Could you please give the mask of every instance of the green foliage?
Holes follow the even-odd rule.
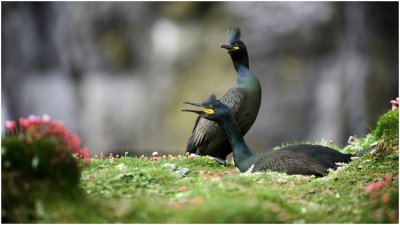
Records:
[[[79,183],[80,169],[75,158],[73,158],[72,153],[66,146],[58,145],[57,139],[49,138],[34,140],[27,143],[15,136],[2,138],[2,172],[6,173],[15,171],[21,174],[24,178],[41,179],[50,179],[56,184],[61,187],[77,187]]]
[[[399,138],[398,140],[399,128],[398,126],[399,122],[399,111],[397,110],[391,110],[386,113],[380,117],[377,123],[377,126],[373,132],[373,136],[374,135],[376,139],[380,139],[385,141],[389,143],[390,145],[394,146],[398,146]]]
[[[64,195],[78,190],[80,177],[80,168],[76,160],[69,149],[62,145],[58,145],[57,139],[51,138],[30,140],[30,142],[26,142],[15,136],[2,138],[2,141],[2,202],[2,220],[5,222],[27,222],[34,221],[35,216],[31,209],[45,196],[52,196],[54,193],[62,191]]]

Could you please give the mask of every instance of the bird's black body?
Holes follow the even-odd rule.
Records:
[[[327,173],[329,168],[336,169],[337,167],[336,163],[340,162],[342,163],[346,163],[350,162],[352,155],[350,154],[343,154],[331,148],[318,145],[303,144],[299,145],[292,145],[269,151],[261,155],[254,165],[253,171],[266,171],[268,170],[280,172],[285,172],[288,174],[299,174],[308,175],[325,176]]]
[[[253,75],[249,69],[249,63],[247,51],[245,44],[240,39],[240,30],[237,28],[232,28],[227,32],[228,44],[220,46],[223,48],[227,49],[232,59],[233,64],[237,73],[237,84],[221,96],[218,99],[227,106],[233,113],[239,125],[242,136],[246,134],[253,124],[257,116],[261,102],[261,87],[257,78]],[[187,144],[186,152],[199,154],[200,155],[208,155],[225,160],[227,155],[232,152],[231,146],[226,138],[226,136],[220,126],[214,122],[198,117],[190,137]]]
[[[212,96],[201,104],[196,103],[184,102],[186,103],[202,107],[203,111],[195,110],[182,110],[185,111],[194,112],[206,119],[214,121],[220,125],[224,131],[232,147],[235,165],[241,172],[248,171],[252,172],[263,171],[270,171],[285,172],[288,174],[297,174],[321,176],[325,176],[328,172],[328,168],[337,169],[336,163],[346,163],[350,162],[352,156],[359,156],[373,149],[373,147],[369,149],[358,152],[354,154],[344,154],[331,148],[325,146],[305,144],[285,146],[276,150],[270,150],[261,155],[257,156],[253,154],[245,143],[239,127],[233,114],[229,108],[215,98],[215,96]]]

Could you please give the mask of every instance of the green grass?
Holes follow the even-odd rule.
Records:
[[[72,223],[85,222],[108,223],[398,223],[398,151],[387,150],[384,155],[376,153],[368,154],[354,160],[337,171],[330,172],[328,176],[321,178],[300,175],[290,176],[280,173],[272,172],[238,175],[232,165],[224,167],[205,157],[199,157],[195,159],[181,158],[154,161],[130,157],[118,159],[111,162],[105,159],[95,160],[83,170],[81,178],[82,196],[79,201],[53,202],[45,206],[46,210],[39,222],[55,222]],[[390,184],[370,193],[365,192],[366,187],[371,183],[384,179],[388,174],[394,178]],[[390,201],[384,204],[383,199],[384,194],[390,194]],[[185,168],[188,172],[182,175],[177,172]],[[116,167],[120,164],[124,164],[125,168],[120,170]],[[167,165],[175,164],[175,169]]]
[[[33,209],[34,222],[45,223],[398,223],[398,135],[397,142],[389,141],[383,138],[377,139],[377,135],[367,135],[366,137],[353,139],[350,144],[339,150],[343,152],[354,152],[378,142],[377,149],[358,158],[321,178],[272,172],[249,174],[237,174],[232,164],[224,167],[206,157],[189,158],[185,157],[152,161],[148,158],[123,157],[111,161],[107,159],[94,159],[83,168],[80,181],[80,192],[72,196],[56,195],[44,198],[38,198]],[[391,176],[392,182],[370,192],[366,191],[367,186]],[[27,221],[23,219],[17,222]]]

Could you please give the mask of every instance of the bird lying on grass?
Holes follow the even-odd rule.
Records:
[[[221,48],[227,49],[237,73],[237,84],[218,98],[221,102],[228,106],[233,113],[236,119],[242,135],[246,134],[253,124],[257,116],[261,102],[261,87],[258,80],[249,69],[249,60],[246,46],[240,38],[241,32],[239,28],[230,28],[227,34],[228,44],[221,45]],[[193,153],[200,155],[208,155],[213,157],[222,164],[226,164],[226,156],[232,152],[231,147],[222,129],[217,124],[212,121],[204,119],[199,115],[196,121],[190,137],[187,143],[186,152]]]
[[[201,103],[181,102],[184,104],[188,104],[200,107],[200,110],[195,110],[185,109],[181,111],[197,113],[202,118],[216,122],[224,131],[233,151],[233,156],[235,165],[240,172],[274,171],[281,172],[285,172],[288,174],[296,174],[322,176],[327,175],[329,168],[336,169],[337,167],[336,163],[347,163],[351,161],[351,157],[356,156],[360,156],[374,149],[375,146],[361,151],[354,154],[345,154],[328,147],[317,145],[303,144],[286,146],[275,150],[268,151],[259,156],[254,155],[244,141],[240,127],[235,118],[235,114],[224,104],[212,94],[208,99]]]

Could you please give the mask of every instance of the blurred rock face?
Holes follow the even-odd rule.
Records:
[[[314,140],[331,139],[340,144],[344,144],[349,135],[363,135],[374,126],[379,114],[389,109],[388,101],[398,94],[398,3],[270,2],[232,2],[208,3],[186,2],[73,2],[19,3],[5,2],[2,8],[2,122],[31,114],[50,114],[53,118],[63,120],[68,128],[81,135],[84,144],[91,148],[92,153],[129,150],[138,154],[156,150],[167,153],[182,153],[194,124],[195,116],[179,112],[181,100],[202,101],[214,91],[218,96],[236,83],[236,76],[229,56],[219,45],[226,42],[226,31],[229,26],[238,26],[242,28],[243,39],[247,45],[250,59],[250,68],[259,79],[263,88],[263,99],[258,118],[245,139],[255,151],[261,151],[282,143],[309,139]]]

